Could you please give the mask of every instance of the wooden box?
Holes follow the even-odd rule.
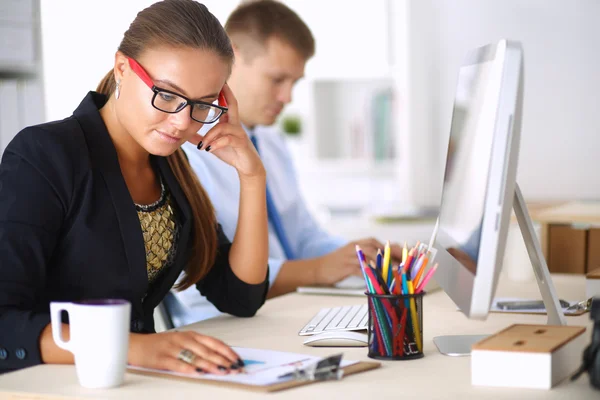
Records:
[[[588,338],[584,333],[587,328],[575,326],[522,325],[517,324],[509,327],[473,345],[471,358],[472,384],[480,386],[515,387],[528,388],[549,389],[575,372],[581,364],[583,352]]]
[[[551,273],[570,273],[583,274],[595,268],[600,268],[600,218],[600,201],[575,201],[552,206],[534,208],[531,214],[533,220],[541,225],[541,246]]]

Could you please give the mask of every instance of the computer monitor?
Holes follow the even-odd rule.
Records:
[[[514,206],[549,314],[551,323],[564,325],[564,319],[544,260],[525,205],[516,182],[520,138],[523,91],[523,52],[519,43],[503,40],[496,43],[475,49],[468,53],[459,70],[450,133],[440,212],[432,240],[436,260],[439,264],[435,279],[467,317],[481,319],[487,317],[495,292],[501,269],[512,210]],[[473,342],[483,337],[482,336],[440,337],[433,340],[442,352],[455,355],[468,353]]]

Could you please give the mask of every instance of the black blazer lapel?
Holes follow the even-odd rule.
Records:
[[[106,101],[106,97],[91,92],[83,101],[74,114],[80,123],[90,150],[90,157],[94,169],[98,169],[106,183],[118,221],[130,272],[131,282],[136,286],[132,288],[132,292],[146,294],[148,289],[145,248],[139,220],[134,203],[127,187],[121,171],[115,147],[109,135],[105,125],[98,111]],[[133,303],[132,307],[141,307],[141,301]],[[137,312],[142,313],[141,308]]]

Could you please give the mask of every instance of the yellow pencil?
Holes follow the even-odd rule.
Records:
[[[404,246],[402,252],[402,264],[404,264],[405,263],[408,256],[408,253],[407,244],[405,240]]]
[[[389,240],[385,243],[383,263],[382,270],[383,280],[384,278],[385,282],[389,284],[388,279],[389,268],[390,260],[390,245]]]
[[[421,353],[422,351],[422,346],[420,334],[420,330],[418,321],[418,317],[416,312],[415,301],[412,296],[410,299],[410,305],[411,317],[413,328],[415,340],[418,348]],[[413,281],[407,281],[408,290],[411,295],[414,293]]]

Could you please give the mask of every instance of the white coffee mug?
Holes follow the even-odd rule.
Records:
[[[79,382],[83,387],[92,388],[105,388],[117,386],[123,382],[127,361],[131,306],[128,301],[117,299],[101,299],[76,302],[50,302],[50,308],[53,338],[57,346],[74,354],[76,370]],[[61,311],[67,311],[69,318],[69,342],[64,341],[61,332]]]

